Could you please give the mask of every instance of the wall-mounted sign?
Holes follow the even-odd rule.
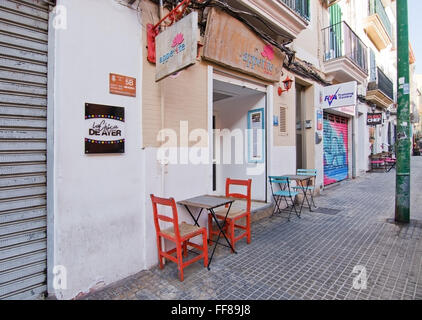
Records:
[[[368,113],[367,116],[367,125],[369,126],[373,126],[382,124],[382,113]]]
[[[285,57],[285,54],[278,49],[267,43],[259,37],[240,21],[234,18],[220,10],[212,8],[208,16],[203,53],[203,58],[232,69],[272,82],[279,82]]]
[[[279,125],[279,119],[278,115],[273,115],[273,125],[274,127],[278,127]]]
[[[322,129],[323,131],[323,111],[321,110],[317,110],[317,130],[321,131]]]
[[[111,94],[123,95],[125,96],[136,97],[136,78],[129,77],[121,75],[111,73],[109,76],[109,90]]]
[[[312,129],[312,120],[305,120],[305,128],[308,129]]]
[[[125,117],[124,108],[120,107],[109,106],[86,103],[85,106],[85,154],[112,153],[125,153]]]
[[[264,109],[259,109],[255,110],[248,111],[248,163],[263,163],[265,160],[264,153],[265,155],[265,126]]]
[[[156,38],[156,82],[174,73],[195,63],[197,55],[198,27],[198,16],[197,12],[193,12],[188,15],[164,31],[159,34]]]
[[[353,81],[336,85],[328,86],[323,88],[323,100],[322,105],[323,109],[327,109],[334,108],[350,106],[355,106],[357,102],[357,81]]]

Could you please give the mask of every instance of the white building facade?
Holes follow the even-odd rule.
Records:
[[[396,93],[395,38],[395,1],[318,1],[252,0],[226,1],[231,7],[257,14],[270,28],[250,18],[248,27],[222,10],[197,12],[203,26],[209,17],[223,20],[245,33],[252,49],[242,54],[244,64],[234,67],[225,61],[243,43],[228,43],[223,58],[212,51],[213,35],[222,36],[206,22],[206,29],[196,25],[191,31],[197,38],[197,56],[192,65],[156,82],[156,65],[149,61],[147,28],[160,20],[161,15],[156,1],[98,0],[4,0],[0,5],[0,123],[2,131],[0,155],[0,299],[36,298],[46,293],[59,299],[73,299],[157,264],[157,249],[150,194],[180,200],[204,194],[224,195],[225,178],[253,179],[253,200],[272,203],[268,176],[295,173],[299,168],[317,169],[316,192],[332,184],[360,176],[369,170],[369,154],[388,150],[394,143],[394,108]],[[262,137],[252,155],[247,133],[242,137],[242,163],[216,163],[215,129],[248,132],[252,117],[261,119]],[[324,107],[326,87],[354,83],[355,103],[337,108]],[[177,151],[177,162],[162,162],[159,155],[164,146]],[[367,113],[383,113],[383,123],[373,129],[367,125]],[[100,137],[101,123],[112,123],[108,137]],[[193,163],[191,149],[207,156],[203,162]],[[260,58],[260,65],[275,67],[252,70],[251,61]],[[191,222],[188,212],[180,207],[179,218]],[[163,129],[175,134],[175,140],[163,139]],[[236,160],[236,144],[227,148]],[[206,215],[199,223],[206,225]]]

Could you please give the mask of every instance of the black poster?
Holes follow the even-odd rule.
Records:
[[[367,116],[367,125],[372,126],[378,125],[382,124],[382,113],[368,113]]]
[[[123,107],[119,107],[85,103],[85,120],[86,124],[85,141],[85,154],[117,153],[125,153],[125,116]]]

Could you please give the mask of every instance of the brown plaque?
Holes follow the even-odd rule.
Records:
[[[136,97],[136,78],[129,77],[121,75],[115,74],[110,74],[109,85],[110,83],[110,92],[111,94],[115,94],[133,97]]]
[[[285,54],[275,47],[267,43],[241,22],[220,10],[213,8],[209,13],[205,37],[205,44],[203,52],[203,58],[232,69],[272,82],[277,82],[280,80]]]

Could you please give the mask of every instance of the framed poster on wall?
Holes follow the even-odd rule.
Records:
[[[265,160],[265,118],[264,109],[256,109],[248,112],[248,163],[263,163]]]
[[[123,107],[119,107],[85,103],[85,154],[97,154],[120,153],[125,153],[125,111]]]

